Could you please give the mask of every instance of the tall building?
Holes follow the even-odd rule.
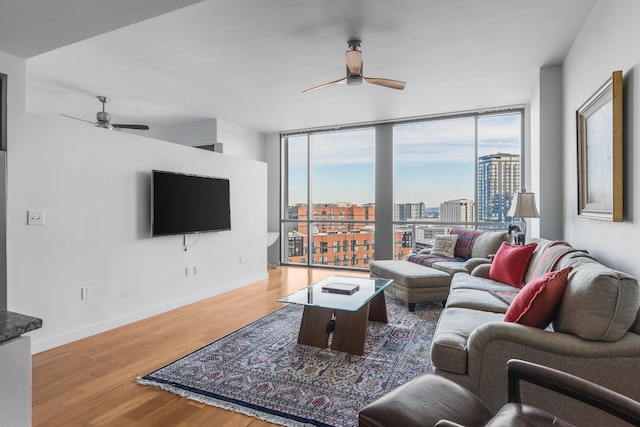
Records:
[[[469,199],[457,199],[443,202],[440,206],[440,222],[473,222],[475,218],[474,211],[474,201]]]
[[[418,203],[410,203],[394,204],[394,219],[400,221],[421,219],[425,218],[425,206],[423,202]]]
[[[515,154],[499,153],[480,157],[478,167],[478,220],[484,222],[503,222],[507,221],[507,214],[509,210],[514,193],[520,191],[520,156]]]

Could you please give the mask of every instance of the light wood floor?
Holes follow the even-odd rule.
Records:
[[[33,426],[130,426],[143,427],[180,426],[238,426],[265,427],[273,424],[250,417],[198,403],[161,390],[135,384],[136,377],[153,371],[229,333],[282,307],[277,299],[333,274],[366,276],[366,273],[292,267],[279,267],[269,271],[269,279],[159,315],[37,354],[33,356]]]

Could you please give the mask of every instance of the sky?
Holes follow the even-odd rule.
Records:
[[[520,114],[504,114],[488,116],[481,116],[478,121],[478,153],[475,148],[475,117],[425,121],[394,126],[394,203],[413,203],[424,202],[427,207],[437,207],[444,201],[462,198],[474,199],[475,156],[498,153],[511,153],[520,154],[521,122]],[[312,185],[313,203],[349,202],[360,204],[374,202],[375,182],[374,168],[375,154],[375,128],[360,129],[316,134],[312,136]],[[306,135],[289,137],[289,204],[306,203],[307,161]]]

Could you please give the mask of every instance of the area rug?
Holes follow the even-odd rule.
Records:
[[[357,413],[369,403],[412,378],[431,371],[430,348],[435,327],[442,308],[440,302],[417,304],[414,312],[409,312],[406,303],[386,294],[389,324],[370,322],[368,326],[364,354],[359,356],[297,344],[298,330],[302,314],[302,306],[288,305],[168,365],[137,380],[139,384],[154,386],[208,404],[239,412],[277,424],[288,426],[357,426]]]

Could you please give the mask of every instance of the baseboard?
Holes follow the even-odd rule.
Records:
[[[40,340],[38,340],[32,337],[31,353],[35,354],[75,341],[85,338],[122,326],[196,302],[228,292],[269,278],[266,272],[265,274],[249,278],[200,293],[188,296],[184,298],[128,315],[124,316],[76,330],[71,332]]]

